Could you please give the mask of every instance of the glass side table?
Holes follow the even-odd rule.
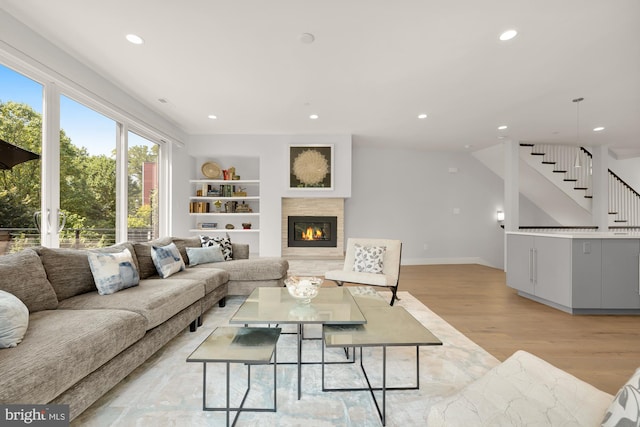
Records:
[[[277,407],[276,390],[277,390],[276,375],[277,360],[276,351],[277,342],[282,328],[225,327],[217,327],[188,357],[186,362],[198,362],[203,364],[203,411],[225,411],[227,427],[230,422],[230,412],[236,413],[231,426],[235,425],[239,415],[242,411],[263,412],[275,412]],[[245,408],[244,404],[251,388],[251,365],[273,363],[273,408]],[[207,363],[226,363],[226,407],[208,407],[206,399]],[[247,365],[247,387],[240,405],[232,407],[230,403],[230,363],[239,363]]]

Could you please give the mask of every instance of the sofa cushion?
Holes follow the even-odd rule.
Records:
[[[16,347],[22,340],[27,331],[29,318],[29,311],[25,304],[19,299],[10,293],[0,290],[0,349],[5,348]]]
[[[31,313],[43,310],[57,308],[58,304],[58,299],[52,285],[47,278],[46,273],[40,258],[36,252],[30,249],[26,249],[20,252],[8,255],[0,256],[0,289],[9,292],[21,300],[27,307]]]
[[[136,286],[139,281],[139,275],[136,267],[133,261],[132,254],[127,248],[121,252],[113,253],[97,253],[89,252],[88,258],[95,285],[100,295],[108,295],[129,287]]]
[[[45,310],[30,315],[30,326],[21,344],[14,348],[0,349],[0,403],[20,403],[45,404],[140,339],[145,333],[145,321],[143,317],[130,311],[104,310]]]
[[[475,426],[484,425],[501,426],[522,425],[525,419],[527,425],[576,426],[598,425],[613,397],[564,371],[529,353],[522,351],[517,351],[501,364],[492,369],[456,394],[437,403],[431,407],[426,424],[431,427],[442,426]]]
[[[165,246],[172,242],[171,237],[164,237],[148,242],[139,242],[133,243],[133,246],[138,265],[138,271],[141,279],[145,279],[158,274],[154,263],[151,257],[151,250],[152,246]]]
[[[189,248],[202,248],[199,237],[184,238],[176,237],[172,237],[171,239],[178,249],[185,263],[188,261],[188,255],[186,249]]]
[[[89,265],[88,256],[89,252],[102,253],[109,253],[122,252],[125,248],[133,253],[133,248],[131,244],[125,243],[102,248],[88,250],[84,250],[65,248],[53,248],[41,247],[37,249],[48,278],[55,291],[59,301],[87,292],[92,292],[96,290],[94,279]]]
[[[629,380],[623,386],[618,392],[606,412],[602,424],[603,427],[624,426],[636,426],[640,425],[640,368],[638,368]]]
[[[186,279],[200,281],[204,283],[205,289],[205,294],[209,294],[215,289],[229,281],[229,273],[224,270],[215,268],[201,269],[196,269],[190,268],[178,273],[171,277],[178,279]]]
[[[186,267],[179,251],[174,243],[170,243],[169,245],[163,246],[152,246],[151,255],[155,266],[159,276],[164,279],[169,277],[175,273],[183,271]]]
[[[161,279],[156,276],[154,278],[141,280],[138,286],[126,289],[110,295],[101,296],[96,292],[82,294],[60,302],[59,309],[118,309],[131,311],[142,315],[146,320],[145,329],[149,330],[159,325],[204,296],[204,283],[200,281],[175,278]]]
[[[193,269],[203,269],[212,267],[223,269],[229,272],[230,276],[229,280],[235,281],[256,280],[277,280],[286,276],[288,268],[288,263],[285,259],[274,257],[267,257],[263,258],[255,258],[244,260],[235,260],[212,264],[204,264],[193,267]]]

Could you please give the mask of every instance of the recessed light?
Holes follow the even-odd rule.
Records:
[[[418,117],[418,119],[425,119],[427,118],[427,114],[422,113],[424,114],[420,114],[416,117]]]
[[[311,114],[309,117],[310,119],[315,120],[319,118],[320,117],[316,114]]]
[[[144,41],[140,36],[133,34],[128,34],[127,33],[126,38],[129,42],[133,44],[140,45],[144,43]]]
[[[507,41],[513,39],[519,33],[514,29],[510,29],[500,34],[499,39],[499,40],[503,41]]]
[[[212,114],[211,114],[207,116],[208,118],[213,120],[217,119],[217,116]]]
[[[592,130],[595,132],[599,132],[604,130],[605,128],[601,126],[597,127],[596,127]]]
[[[505,130],[509,127],[506,125],[502,125],[497,128],[499,130]]]

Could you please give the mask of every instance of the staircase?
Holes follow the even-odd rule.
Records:
[[[551,170],[551,174],[556,176],[546,176],[564,190],[567,195],[587,210],[591,209],[591,200],[593,196],[591,176],[592,168],[592,154],[583,147],[546,144],[533,144],[521,143],[520,146],[530,150],[531,157],[527,163],[536,162]],[[640,227],[640,195],[613,172],[609,168],[608,173],[609,213],[610,217],[609,228],[615,230],[636,227]],[[576,168],[576,158],[581,166]]]

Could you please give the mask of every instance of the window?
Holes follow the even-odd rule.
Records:
[[[25,247],[40,245],[40,234],[38,229],[41,207],[41,163],[40,159],[25,160],[29,157],[20,158],[20,163],[13,165],[7,151],[0,151],[5,153],[0,162],[9,163],[0,168],[0,254],[18,251]],[[0,64],[0,139],[10,145],[6,149],[15,150],[10,146],[16,146],[33,153],[40,155],[42,151],[42,119],[43,89],[42,85]]]
[[[128,232],[128,240],[135,241],[147,241],[159,237],[159,175],[158,171],[159,145],[132,132],[128,132],[127,138],[128,142],[128,214],[127,218]]]
[[[64,223],[60,231],[60,246],[80,248],[107,246],[116,243],[116,152],[117,122],[65,96],[60,96],[60,206]]]

